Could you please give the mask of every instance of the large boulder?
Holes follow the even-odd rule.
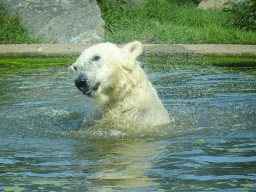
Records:
[[[210,10],[216,11],[220,11],[224,8],[231,8],[231,4],[225,5],[224,4],[229,2],[237,4],[238,3],[243,3],[247,0],[202,0],[200,4],[198,5],[197,9]]]
[[[101,42],[104,37],[104,27],[105,23],[100,16],[101,13],[96,1],[97,0],[17,0],[3,0],[8,5],[12,14],[18,12],[21,18],[24,25],[28,27],[30,34],[42,37],[45,41],[59,43],[92,43]]]
[[[230,1],[228,0],[204,0],[198,5],[197,9],[210,10],[208,9],[215,11],[220,11],[224,8],[224,4]]]

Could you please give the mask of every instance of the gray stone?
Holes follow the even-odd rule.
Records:
[[[101,12],[95,0],[5,0],[4,2],[8,4],[12,13],[18,12],[21,18],[24,25],[27,26],[29,31],[31,35],[40,36],[46,41],[50,43],[54,42],[57,43],[95,43],[103,41],[104,37],[104,27],[105,23],[100,16]]]
[[[144,0],[125,0],[127,6],[128,5],[137,5],[142,4],[146,1]],[[105,1],[114,2],[117,0],[97,0],[98,2],[103,3]]]
[[[208,9],[215,11],[220,11],[224,8],[223,4],[229,2],[229,0],[204,0],[198,5],[197,9],[210,10]]]
[[[246,1],[247,0],[204,0],[198,5],[197,9],[210,10],[216,11],[220,11],[224,8],[230,8],[230,5],[223,5],[228,2],[235,3],[242,3]]]
[[[129,5],[136,5],[143,4],[144,0],[126,0],[126,4]]]

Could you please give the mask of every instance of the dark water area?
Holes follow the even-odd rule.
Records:
[[[78,91],[73,82],[68,76],[66,68],[22,71],[1,74],[0,83],[0,177],[0,191],[160,191],[256,191],[256,75],[255,71],[225,69],[217,67],[174,66],[167,69],[147,69],[149,78],[158,92],[159,96],[170,115],[175,121],[166,126],[152,128],[148,130],[141,127],[133,130],[128,130],[110,125],[103,127],[86,127],[93,109],[93,102]]]

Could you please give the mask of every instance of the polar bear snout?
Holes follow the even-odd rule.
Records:
[[[88,93],[89,93],[89,91],[86,79],[83,79],[79,77],[75,79],[75,84],[78,89],[85,94]]]
[[[91,86],[88,84],[88,80],[82,75],[78,76],[75,80],[75,84],[78,89],[85,95],[89,96],[93,96],[98,90],[101,83],[96,83],[95,85]]]

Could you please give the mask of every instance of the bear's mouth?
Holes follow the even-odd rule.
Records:
[[[75,82],[76,87],[85,95],[89,96],[93,96],[98,90],[101,83],[97,83],[92,87],[89,86],[86,80],[87,79],[76,79]]]

